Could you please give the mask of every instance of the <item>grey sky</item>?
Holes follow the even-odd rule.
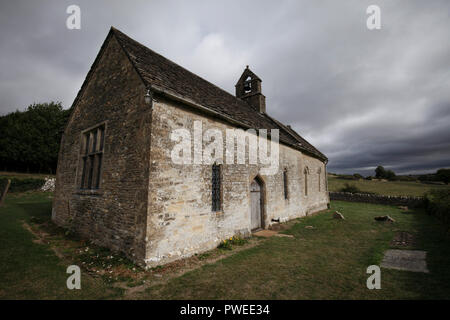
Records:
[[[450,166],[450,1],[382,1],[376,0],[288,1],[48,1],[2,1],[0,5],[0,68],[0,114],[24,108],[33,102],[62,101],[65,107],[70,107],[111,25],[177,63],[234,94],[234,85],[247,64],[263,81],[263,92],[266,96],[268,113],[294,128],[329,157],[329,172],[371,174],[378,163],[399,173],[427,172]],[[381,7],[382,30],[371,31],[366,28],[366,7],[375,3]],[[68,30],[65,25],[67,8],[72,3],[81,7],[81,30]]]

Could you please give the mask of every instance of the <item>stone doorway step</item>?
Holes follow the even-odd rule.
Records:
[[[391,269],[402,270],[407,271],[429,273],[426,262],[426,251],[416,250],[402,250],[392,249],[386,251],[382,262],[381,263],[381,267]]]

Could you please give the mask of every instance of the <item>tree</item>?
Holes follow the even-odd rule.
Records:
[[[357,173],[353,174],[353,177],[356,179],[361,179],[365,178],[361,175],[362,174]]]
[[[381,179],[395,180],[396,174],[391,170],[384,170],[386,169],[382,166],[378,166],[375,170],[376,176],[376,178]]]
[[[55,172],[60,142],[63,130],[70,114],[70,110],[63,110],[61,103],[50,102],[50,103],[31,104],[24,112],[16,111],[0,117],[0,167],[2,170],[35,172],[47,172],[51,173]]]
[[[437,169],[436,176],[438,181],[441,181],[447,184],[450,182],[450,169],[439,169],[438,171]]]
[[[396,176],[396,174],[391,170],[387,170],[385,173],[384,178],[390,180],[394,180]]]
[[[375,170],[375,174],[376,178],[381,179],[385,177],[386,173],[386,171],[383,166],[378,166]]]

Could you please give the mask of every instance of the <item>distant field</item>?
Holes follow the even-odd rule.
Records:
[[[337,175],[328,174],[329,191],[333,191],[338,192],[344,187],[346,183],[356,186],[359,189],[364,192],[370,192],[382,195],[411,196],[423,196],[424,193],[432,189],[445,189],[450,190],[450,185],[440,185],[424,184],[419,182],[397,181],[387,181],[365,180],[364,179],[358,180],[353,180],[339,179]],[[36,178],[55,177],[55,175],[47,174],[41,174],[21,173],[0,171],[0,178],[2,177],[23,179],[32,178]]]
[[[432,189],[446,189],[450,190],[450,185],[437,185],[425,184],[418,182],[392,181],[357,180],[349,180],[339,179],[338,176],[328,175],[329,191],[340,191],[345,185],[347,183],[355,186],[364,192],[371,192],[382,195],[411,196],[422,196],[426,192]]]

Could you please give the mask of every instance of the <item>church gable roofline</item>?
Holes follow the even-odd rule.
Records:
[[[247,65],[244,71],[241,76],[238,80],[235,86],[237,86],[240,82],[244,81],[247,77],[250,77],[254,79],[258,80],[262,82],[261,78],[258,77],[254,72],[250,70],[249,66]]]
[[[288,130],[286,126],[272,118],[263,112],[256,112],[254,107],[242,99],[236,97],[215,85],[180,66],[129,37],[112,26],[72,106],[75,106],[95,68],[97,62],[113,34],[146,87],[172,98],[185,101],[190,105],[208,110],[212,113],[235,125],[241,124],[242,127],[262,129],[279,129],[280,142],[326,162],[328,158],[299,135],[292,129]],[[246,73],[261,82],[260,78],[247,67],[242,76]]]

